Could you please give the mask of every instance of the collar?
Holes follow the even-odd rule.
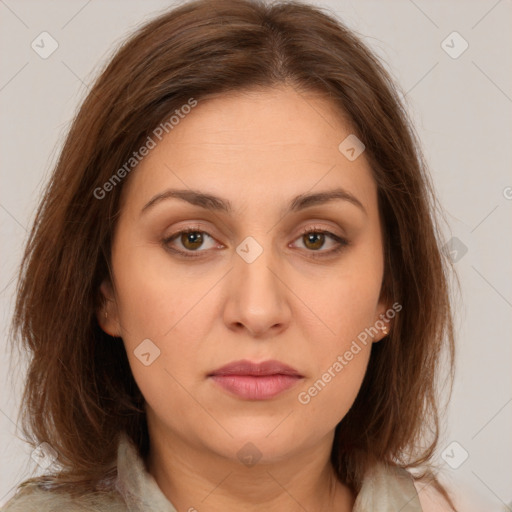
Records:
[[[126,433],[122,432],[119,438],[117,461],[117,473],[116,488],[123,498],[127,506],[128,512],[178,512],[175,508],[169,501],[158,486],[153,476],[148,472],[136,446]]]

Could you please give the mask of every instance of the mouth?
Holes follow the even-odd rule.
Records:
[[[246,360],[241,360],[230,363],[210,373],[208,377],[225,391],[240,398],[248,400],[263,400],[270,399],[293,387],[304,378],[297,370],[285,364],[278,361],[272,360],[265,361],[261,363],[256,363]]]

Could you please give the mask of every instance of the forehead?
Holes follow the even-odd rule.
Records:
[[[249,134],[253,139],[253,143],[268,146],[274,143],[309,144],[318,143],[326,145],[324,138],[328,133],[339,132],[341,126],[348,130],[348,120],[341,110],[336,108],[335,104],[324,95],[312,92],[301,92],[289,86],[267,89],[258,89],[221,94],[200,100],[199,105],[186,117],[187,123],[182,123],[181,130],[173,130],[175,142],[189,139],[191,130],[194,137],[200,137],[203,142],[210,140],[229,143],[241,142],[247,144]]]
[[[282,197],[339,186],[346,188],[370,207],[376,193],[371,170],[363,154],[351,162],[340,149],[340,143],[352,134],[352,128],[334,102],[318,94],[299,92],[289,86],[277,89],[258,90],[224,94],[198,102],[197,106],[179,120],[140,163],[131,177],[125,193],[138,203],[168,187],[199,189],[223,197],[229,196],[234,204],[255,196],[272,201]]]

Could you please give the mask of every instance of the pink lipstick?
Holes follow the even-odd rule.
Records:
[[[252,400],[266,400],[274,397],[296,385],[303,377],[297,370],[276,360],[268,360],[260,363],[256,363],[246,360],[240,360],[228,364],[212,372],[208,375],[213,381],[225,390],[243,399]]]

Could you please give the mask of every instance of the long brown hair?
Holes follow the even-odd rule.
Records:
[[[450,501],[431,469],[439,434],[439,383],[442,355],[447,352],[451,394],[454,363],[453,322],[448,290],[450,265],[440,248],[439,209],[418,139],[393,79],[363,42],[326,10],[293,1],[272,3],[244,0],[198,0],[177,6],[141,27],[123,44],[99,76],[75,117],[36,216],[21,266],[13,326],[13,340],[31,356],[21,412],[24,436],[34,445],[45,442],[58,452],[59,469],[50,480],[92,490],[113,481],[118,434],[125,430],[145,457],[149,443],[143,398],[133,378],[121,339],[112,339],[99,328],[95,313],[102,306],[99,285],[109,274],[111,240],[127,175],[99,198],[97,192],[124,165],[158,125],[189,100],[254,88],[268,88],[288,83],[298,92],[309,91],[325,94],[351,124],[352,131],[364,144],[378,190],[378,203],[384,231],[385,270],[382,293],[404,306],[386,339],[373,346],[367,372],[355,403],[336,428],[331,460],[340,480],[358,493],[366,470],[377,460],[408,468],[428,468],[417,477],[428,475],[436,488]]]

